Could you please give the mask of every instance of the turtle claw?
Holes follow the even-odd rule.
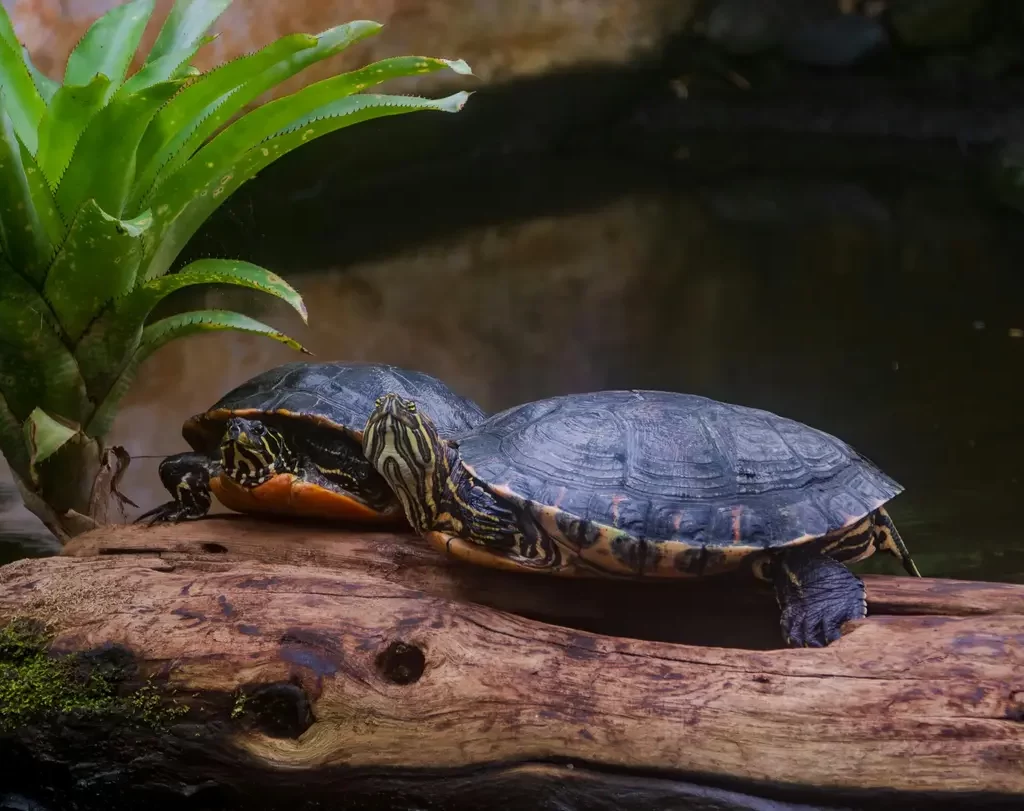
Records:
[[[794,550],[779,557],[773,567],[773,580],[781,612],[780,625],[785,642],[792,647],[825,647],[841,637],[843,625],[847,622],[864,618],[867,614],[865,589],[862,581],[843,564],[821,554]]]
[[[142,524],[149,526],[165,523],[177,523],[181,521],[201,517],[201,515],[197,515],[185,505],[176,501],[169,501],[147,512],[135,519],[134,524]]]
[[[792,647],[804,647],[819,648],[827,646],[841,637],[842,626],[849,621],[863,618],[866,614],[848,611],[832,612],[817,619],[812,618],[808,613],[802,617],[802,622],[796,623],[784,613],[780,624],[788,645]]]

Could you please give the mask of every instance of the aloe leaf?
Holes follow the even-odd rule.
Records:
[[[130,386],[140,364],[155,351],[175,339],[210,331],[223,330],[232,330],[269,337],[303,353],[310,354],[302,345],[278,330],[242,314],[223,310],[202,310],[179,314],[165,318],[150,325],[143,330],[139,344],[129,362],[104,397],[93,418],[87,426],[87,434],[94,436],[104,436],[113,422],[119,402]]]
[[[435,72],[439,70],[448,69],[460,75],[473,75],[471,68],[464,60],[450,60],[432,57],[412,56],[402,56],[383,59],[359,69],[323,80],[311,86],[319,86],[332,97],[336,98],[353,93],[394,78],[414,76]]]
[[[38,145],[36,159],[45,177],[54,185],[60,179],[68,165],[77,143],[89,123],[106,102],[106,94],[110,84],[109,78],[102,74],[98,74],[85,86],[62,85],[58,88],[40,122],[38,130]]]
[[[108,215],[90,198],[80,207],[60,248],[46,276],[44,293],[69,341],[74,344],[108,303],[125,295],[133,288],[142,252],[142,236],[153,223],[149,211],[134,220],[126,221]]]
[[[422,110],[453,112],[461,110],[470,94],[462,91],[440,100],[406,96],[358,95],[336,100],[311,110],[297,103],[291,108],[294,118],[281,128],[265,135],[248,126],[239,127],[246,119],[241,119],[216,138],[179,172],[166,182],[152,202],[155,223],[143,262],[142,279],[152,279],[166,272],[180,251],[206,219],[241,185],[268,165],[305,143],[330,132],[367,120]],[[280,120],[275,116],[267,123],[278,125]]]
[[[225,310],[199,310],[179,314],[165,318],[146,327],[143,331],[139,346],[133,357],[133,361],[139,362],[172,340],[204,332],[230,330],[265,336],[277,341],[305,354],[311,354],[305,347],[287,335],[272,327],[243,314]]]
[[[35,407],[41,407],[52,413],[80,421],[90,413],[91,408],[77,363],[62,339],[59,328],[49,307],[30,284],[6,265],[0,265],[0,340],[0,390],[10,410],[19,421],[24,421]]]
[[[37,466],[46,460],[63,446],[81,433],[80,425],[54,417],[37,407],[30,414],[24,424],[24,437],[28,450],[29,474],[32,485],[38,485],[39,481]]]
[[[19,42],[6,10],[0,2],[0,39],[16,51],[20,52],[34,84],[44,102],[48,102],[59,85],[44,74],[34,65],[29,49]]]
[[[128,207],[138,206],[160,176],[172,173],[187,161],[196,147],[219,127],[219,119],[214,119],[214,113],[221,107],[225,107],[222,114],[230,115],[247,102],[245,95],[239,92],[245,85],[277,63],[286,62],[299,52],[311,49],[317,45],[317,38],[304,34],[293,34],[282,37],[259,51],[226,63],[192,82],[162,108],[153,119],[139,147],[137,177]]]
[[[150,86],[133,95],[117,96],[93,117],[79,141],[66,171],[58,184],[56,195],[57,205],[68,221],[87,197],[92,197],[103,210],[116,217],[121,217],[135,172],[136,150],[146,128],[156,111],[180,86],[183,80],[173,80]]]
[[[282,299],[298,312],[305,323],[307,319],[306,308],[299,293],[280,277],[266,269],[246,262],[229,260],[203,259],[192,263],[174,274],[139,285],[130,294],[114,303],[90,328],[76,350],[76,357],[92,392],[100,391],[110,385],[124,361],[137,347],[145,322],[159,302],[171,294],[186,287],[204,284],[231,284],[261,291]]]
[[[25,443],[21,422],[15,418],[2,394],[0,394],[0,450],[14,472],[24,478],[28,477],[29,459],[28,450]]]
[[[59,84],[41,73],[35,66],[27,50],[20,42],[4,7],[0,3],[0,41],[4,42],[14,50],[21,53],[22,60],[26,67],[42,100],[47,104]]]
[[[203,160],[214,163],[214,168],[223,166],[227,160],[277,131],[291,125],[304,113],[389,79],[423,74],[447,68],[464,75],[473,74],[466,62],[422,57],[397,57],[380,61],[358,70],[316,82],[291,95],[267,103],[245,115],[222,132],[201,150]],[[239,99],[233,98],[230,104],[221,105],[203,125],[213,133],[212,125],[226,122],[230,108],[237,108]],[[173,162],[159,173],[166,178],[179,165],[184,163],[187,157],[180,152]],[[242,91],[252,91],[252,82],[247,82]],[[300,52],[296,57],[304,57],[309,52]],[[149,194],[141,199],[148,201]]]
[[[215,259],[201,259],[188,265],[172,275],[149,281],[139,286],[128,296],[116,304],[113,317],[119,321],[135,321],[141,324],[159,302],[172,293],[189,286],[204,284],[229,284],[243,286],[273,295],[283,300],[296,310],[306,323],[308,317],[306,308],[300,294],[280,276],[260,266],[242,261]]]
[[[215,174],[228,163],[256,144],[281,130],[298,124],[313,112],[375,84],[390,79],[421,74],[447,68],[464,75],[471,74],[469,66],[462,60],[454,61],[421,57],[398,57],[380,61],[353,72],[339,75],[314,83],[291,95],[271,101],[248,113],[219,134],[196,154],[196,161],[202,163]],[[393,96],[380,98],[414,98]]]
[[[171,53],[155,61],[147,63],[137,72],[123,83],[117,94],[123,95],[134,94],[145,88],[176,76],[180,68],[185,67],[198,50],[202,43],[198,43],[190,50]]]
[[[137,49],[144,30],[154,9],[154,0],[130,0],[124,4],[113,7],[93,23],[71,53],[67,62],[64,79],[66,85],[87,85],[99,73],[111,79],[106,94],[107,101],[120,86]]]
[[[157,38],[145,62],[146,67],[169,58],[168,64],[181,54],[189,52],[194,54],[201,42],[206,31],[231,4],[231,0],[176,0],[161,28]],[[172,79],[173,73],[167,73],[158,80]]]
[[[53,192],[45,177],[23,143],[21,149],[21,157],[22,165],[25,169],[26,182],[38,223],[47,236],[48,243],[54,246],[58,244],[63,237],[65,230],[65,224],[60,215]]]
[[[139,183],[142,193],[171,158],[180,155],[175,167],[186,161],[195,147],[218,127],[209,121],[214,112],[240,91],[243,86],[275,65],[293,59],[296,53],[311,49],[318,44],[317,38],[307,34],[296,33],[284,36],[255,52],[222,64],[193,81],[163,107],[152,122],[139,148]]]
[[[30,153],[34,154],[37,146],[37,128],[46,106],[34,83],[26,65],[22,58],[20,45],[8,43],[6,37],[0,37],[0,88],[3,92],[3,108],[10,117],[20,140],[24,143]]]
[[[20,43],[5,7],[0,2],[0,39],[11,47],[16,49],[20,47]]]
[[[2,105],[7,96],[0,91],[0,234],[8,259],[23,276],[41,283],[54,250],[54,244],[62,237],[63,225],[48,186],[28,151],[18,138],[12,121]]]
[[[44,103],[48,104],[60,86],[60,83],[43,74],[34,64],[28,51],[24,46],[21,46],[22,58]]]
[[[129,203],[130,209],[142,205],[159,180],[176,172],[203,142],[253,99],[312,64],[341,52],[350,45],[380,31],[380,24],[370,21],[355,21],[327,30],[319,35],[295,34],[284,36],[259,51],[227,63],[204,75],[184,89],[157,114],[139,148],[139,168],[134,192]]]

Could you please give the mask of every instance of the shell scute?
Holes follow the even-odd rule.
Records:
[[[860,520],[870,511],[870,507],[866,504],[851,491],[836,492],[829,496],[827,502],[832,518],[830,523],[845,526]]]
[[[675,539],[695,547],[699,547],[709,542],[711,537],[707,529],[712,523],[713,506],[704,504],[688,505],[684,510],[672,502],[653,505],[648,517],[647,529],[652,537]]]
[[[849,479],[848,490],[860,496],[864,504],[864,508],[868,511],[872,510],[883,504],[893,495],[890,489],[885,488],[876,478],[870,477],[862,472],[858,472]]]
[[[842,446],[837,444],[838,440],[812,428],[776,418],[774,422],[774,428],[796,457],[802,460],[803,464],[812,470],[826,471],[841,463],[845,454]]]

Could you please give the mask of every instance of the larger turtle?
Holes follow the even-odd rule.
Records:
[[[364,454],[397,494],[411,525],[446,554],[485,566],[576,576],[680,578],[716,574],[748,565],[756,576],[773,584],[782,613],[781,630],[788,645],[821,647],[838,638],[843,623],[867,615],[864,583],[845,566],[881,550],[897,555],[908,573],[921,576],[883,505],[903,488],[845,442],[824,432],[762,410],[719,402],[699,396],[659,391],[606,391],[555,397],[517,406],[492,416],[454,441],[439,434],[428,405],[392,392],[379,399],[363,433]]]
[[[205,516],[211,506],[211,490],[223,505],[240,512],[291,515],[387,524],[404,524],[404,513],[387,484],[362,455],[362,428],[377,399],[387,391],[420,401],[436,416],[436,430],[443,436],[462,433],[481,421],[486,414],[470,400],[453,392],[445,383],[428,374],[384,364],[333,362],[293,362],[265,371],[237,387],[204,412],[191,417],[183,425],[182,434],[194,451],[169,456],[158,466],[161,481],[174,498],[136,519],[141,522],[173,522]]]

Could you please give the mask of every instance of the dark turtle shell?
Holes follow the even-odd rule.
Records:
[[[556,397],[521,405],[492,416],[458,440],[459,454],[468,471],[487,486],[531,510],[540,528],[589,559],[602,558],[602,568],[672,577],[731,569],[747,556],[772,548],[809,541],[852,525],[902,491],[902,487],[846,443],[822,431],[762,410],[724,403],[694,395],[654,391],[607,391]]]
[[[454,436],[465,432],[485,418],[485,413],[472,401],[455,393],[439,379],[425,373],[384,364],[349,362],[330,362],[312,363],[299,361],[281,365],[255,376],[225,395],[205,412],[189,418],[182,428],[184,439],[198,452],[212,452],[223,436],[226,421],[232,416],[267,419],[280,425],[295,420],[330,431],[340,431],[357,441],[361,440],[363,428],[377,398],[388,392],[421,402],[435,418],[441,436]]]

